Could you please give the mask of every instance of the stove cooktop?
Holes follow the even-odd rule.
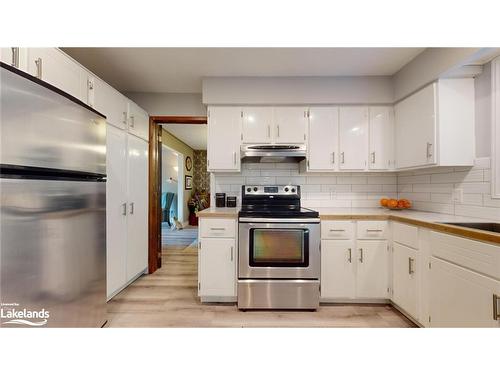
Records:
[[[239,213],[239,217],[260,218],[319,218],[319,212],[307,208],[297,207],[299,208],[278,209],[275,207],[271,208],[253,207],[243,207],[243,205]]]

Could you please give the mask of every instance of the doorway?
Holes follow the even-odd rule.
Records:
[[[194,196],[194,201],[199,200],[193,177],[195,153],[197,146],[190,147],[189,144],[196,143],[197,137],[193,138],[193,134],[203,134],[206,143],[207,117],[175,116],[155,116],[150,118],[149,169],[149,274],[162,267],[162,258],[167,255],[168,247],[177,250],[188,242],[193,243],[197,238],[197,229],[191,204]],[[198,165],[198,169],[206,173],[206,166]]]

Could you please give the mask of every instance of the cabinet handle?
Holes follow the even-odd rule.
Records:
[[[493,318],[494,320],[498,320],[500,319],[500,315],[498,311],[498,303],[500,299],[499,295],[493,294]]]
[[[130,117],[130,127],[133,128],[134,128],[135,124],[135,119],[133,115],[131,116]]]
[[[13,47],[11,48],[12,52],[12,60],[11,65],[16,68],[19,68],[19,47]]]
[[[42,58],[38,58],[35,60],[36,68],[36,76],[38,79],[42,79]]]
[[[408,263],[408,269],[409,275],[413,274],[414,272],[413,265],[414,259],[410,257],[409,256]]]
[[[131,202],[130,205],[130,214],[134,214],[134,202]]]
[[[125,216],[126,216],[127,212],[127,203],[123,203],[122,206],[122,215]]]
[[[344,152],[341,152],[341,162],[343,165],[345,161],[344,156]]]
[[[431,150],[432,144],[432,143],[427,142],[426,154],[427,158],[431,158],[432,156]]]
[[[127,125],[127,112],[125,111],[123,112],[122,113],[123,117],[122,122],[123,124]]]
[[[335,152],[332,152],[332,164],[335,164]]]
[[[346,230],[344,229],[330,229],[330,232],[343,232]]]
[[[224,231],[225,229],[226,228],[213,227],[215,228],[210,228],[210,230],[217,231]]]
[[[375,164],[376,156],[375,157],[375,152],[373,152],[371,153],[371,157],[372,161],[371,159],[372,164]]]
[[[231,246],[231,263],[233,260],[233,246]]]
[[[366,229],[367,232],[381,232],[384,230],[380,229]]]
[[[352,263],[352,249],[350,248],[348,248],[348,254],[349,254],[348,258],[348,262],[351,263]]]
[[[363,249],[361,248],[359,249],[360,253],[360,260],[359,258],[360,263],[363,263]]]
[[[277,128],[277,138],[279,138],[280,134],[280,129],[279,131],[280,128],[278,123]]]
[[[270,125],[268,125],[268,133],[267,137],[270,138]]]
[[[237,163],[236,158],[236,152],[233,152],[233,157],[234,165],[238,164]]]

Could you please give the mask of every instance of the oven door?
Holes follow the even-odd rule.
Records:
[[[319,220],[314,219],[310,221],[293,219],[274,221],[277,219],[252,219],[252,222],[243,222],[240,218],[239,229],[239,278],[290,279],[319,279],[320,271],[319,262],[320,256],[319,247],[320,229]]]

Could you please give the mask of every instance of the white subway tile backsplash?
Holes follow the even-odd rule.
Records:
[[[300,173],[298,163],[243,163],[241,173],[214,173],[216,192],[224,192],[241,197],[241,185],[297,184],[301,186],[302,196],[302,205],[306,207],[330,207],[334,208],[357,207],[378,207],[380,198],[385,197],[406,198],[412,200],[414,209],[426,211],[475,217],[492,220],[500,220],[500,199],[492,199],[490,193],[490,158],[477,158],[473,167],[435,167],[412,171],[394,172],[338,172]],[[463,202],[456,204],[453,200],[454,189],[463,189]]]

